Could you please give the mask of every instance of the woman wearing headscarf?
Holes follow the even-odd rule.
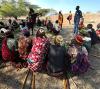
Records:
[[[48,56],[47,69],[49,75],[54,76],[61,76],[65,74],[66,73],[69,62],[69,60],[70,56],[68,55],[64,46],[62,46],[63,38],[61,35],[57,35],[54,39],[54,44],[55,45],[51,44],[48,52]]]
[[[47,53],[49,42],[48,38],[46,38],[45,33],[43,28],[39,28],[39,29],[36,34],[36,36],[37,37],[33,38],[32,43],[32,48],[30,54],[29,54],[27,59],[28,61],[28,68],[31,70],[35,72],[36,71],[40,71],[42,69],[42,65],[44,62],[44,58]]]

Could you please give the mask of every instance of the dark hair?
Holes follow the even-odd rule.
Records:
[[[12,32],[8,32],[7,34],[6,32],[6,37],[9,38],[14,38],[14,34]]]
[[[79,10],[80,6],[76,6],[76,10]]]
[[[88,24],[87,27],[88,28],[90,29],[94,26],[92,24]]]
[[[58,23],[58,20],[56,20],[55,23]]]
[[[25,37],[29,37],[30,36],[30,32],[26,30],[26,31],[23,32],[23,33]]]
[[[44,30],[44,29],[40,28],[40,30],[39,28],[36,34],[36,37],[42,37],[40,38],[46,37],[45,32],[46,31],[40,32],[41,29]]]
[[[32,8],[28,8],[30,9],[30,13],[34,13],[34,10]]]

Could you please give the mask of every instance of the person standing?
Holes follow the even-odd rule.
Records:
[[[72,16],[72,14],[70,10],[68,17],[67,16],[67,20],[69,21],[69,24],[71,24]]]
[[[28,25],[29,29],[33,30],[32,31],[32,36],[33,34],[34,25],[36,24],[36,19],[38,15],[39,14],[35,13],[33,9],[31,7],[28,15],[29,15],[29,27]]]
[[[75,35],[78,34],[78,28],[80,20],[81,17],[82,19],[82,11],[78,9],[80,9],[80,6],[76,6],[76,10],[74,18],[74,33]]]
[[[63,15],[60,10],[58,17],[58,21],[59,25],[61,28],[62,30],[63,19]]]

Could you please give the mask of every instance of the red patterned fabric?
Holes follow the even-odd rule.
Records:
[[[38,38],[34,38],[33,41],[33,48],[32,46],[31,52],[28,57],[28,59],[32,59],[31,60],[35,62],[33,63],[28,63],[28,67],[33,71],[35,71],[40,70],[43,62],[44,54],[45,54],[47,49],[46,44],[49,42],[48,39],[44,38],[36,37]]]
[[[100,36],[100,30],[96,30],[96,33],[99,38]]]
[[[8,46],[7,48],[7,38],[4,38],[2,42],[2,57],[4,61],[4,62],[9,61],[13,61],[14,59],[14,57],[15,51],[13,46],[12,50],[9,50]]]

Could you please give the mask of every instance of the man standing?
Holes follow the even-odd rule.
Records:
[[[29,24],[28,28],[32,30],[32,36],[33,34],[33,30],[36,23],[36,19],[38,15],[38,13],[35,13],[35,12],[31,7],[28,15],[29,15]]]
[[[76,10],[74,18],[74,33],[75,35],[78,34],[78,28],[80,20],[81,17],[82,19],[82,13],[80,9],[79,11],[80,6],[76,6]]]

